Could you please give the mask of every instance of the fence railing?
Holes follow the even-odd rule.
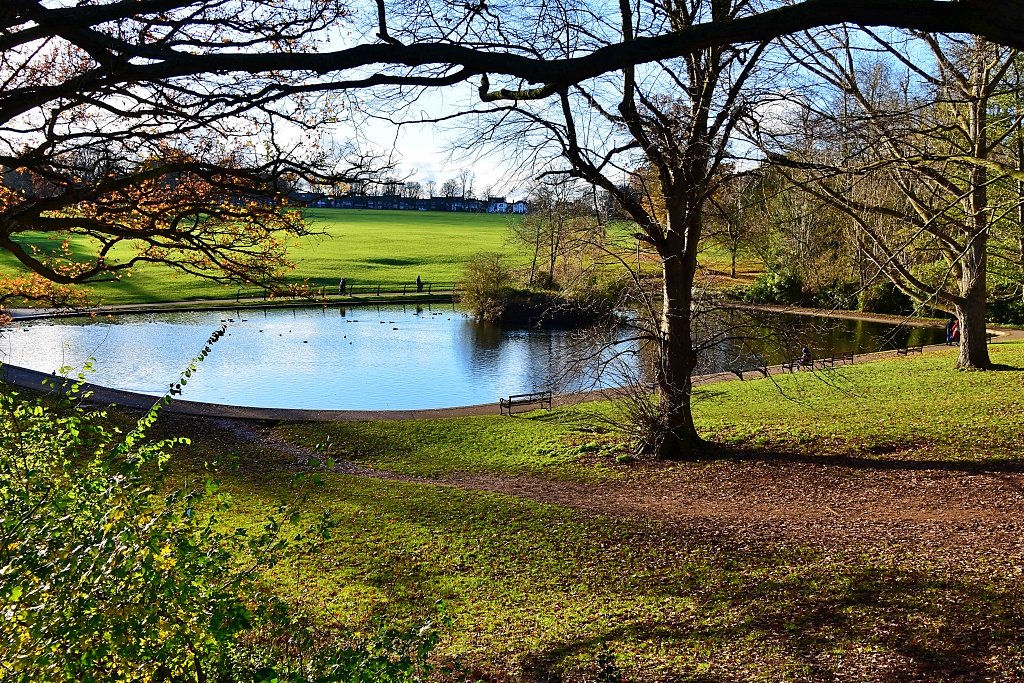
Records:
[[[375,283],[353,282],[345,280],[344,292],[338,282],[329,285],[306,282],[297,284],[289,291],[271,293],[270,291],[260,288],[237,289],[236,301],[261,299],[265,300],[278,299],[311,299],[320,301],[364,296],[381,297],[409,296],[414,295],[442,296],[446,295],[456,297],[459,290],[459,283],[447,283],[421,282],[418,287],[416,282],[402,283]]]

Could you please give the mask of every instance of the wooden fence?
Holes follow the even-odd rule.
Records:
[[[419,292],[415,282],[403,283],[371,283],[346,281],[345,291],[343,295],[337,282],[329,285],[307,282],[294,285],[291,291],[280,292],[272,294],[266,290],[258,288],[237,289],[236,302],[259,299],[267,300],[274,299],[310,299],[318,301],[327,301],[352,297],[366,297],[387,298],[416,295],[439,296],[449,296],[456,299],[459,289],[459,283],[445,283],[423,282]]]

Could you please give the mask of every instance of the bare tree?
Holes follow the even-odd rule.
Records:
[[[729,182],[723,183],[715,194],[710,197],[709,226],[709,237],[726,248],[730,256],[730,277],[735,279],[737,275],[737,258],[742,247],[746,245],[757,231],[755,208],[760,206],[760,198],[756,193],[756,178],[748,174],[733,176]]]
[[[460,183],[457,179],[452,178],[447,180],[442,184],[440,192],[441,196],[450,198],[462,197],[461,191],[462,191]]]
[[[925,34],[885,37],[868,33],[876,49],[868,49],[846,31],[828,31],[809,37],[793,49],[807,68],[838,93],[823,104],[807,99],[804,120],[814,131],[829,130],[842,137],[831,147],[804,145],[804,152],[776,158],[781,165],[797,169],[789,176],[803,187],[843,210],[865,236],[865,253],[879,271],[915,301],[955,314],[960,324],[960,354],[957,367],[990,368],[985,327],[990,232],[996,218],[1018,210],[1020,195],[997,191],[998,184],[1007,184],[1014,170],[1003,162],[1005,135],[994,134],[993,105],[1000,93],[1019,86],[1006,80],[1017,53],[976,38],[939,37]],[[931,55],[931,69],[919,56],[925,50]],[[886,55],[892,62],[880,60],[878,54]]]
[[[761,43],[748,49],[708,48],[640,70],[630,67],[608,77],[555,91],[551,100],[541,99],[549,93],[532,90],[493,90],[482,94],[486,102],[494,102],[494,122],[482,137],[501,144],[512,157],[532,160],[545,178],[579,178],[607,192],[636,223],[636,238],[655,252],[662,266],[660,297],[647,340],[655,349],[660,430],[652,431],[653,439],[638,446],[641,451],[660,457],[690,457],[701,442],[691,415],[691,376],[698,363],[692,332],[693,290],[699,244],[704,230],[706,205],[730,170],[728,163],[730,141],[741,119],[752,111],[756,98],[753,77],[765,46]],[[648,27],[669,27],[682,32],[701,18],[723,23],[740,20],[755,8],[749,0],[718,1],[688,0],[670,5],[620,6],[620,15],[612,20],[596,7],[563,4],[552,10],[574,35],[573,46],[598,50],[603,45],[639,40]],[[541,38],[546,29],[531,22],[522,38],[555,56],[566,47],[561,36]]]
[[[475,177],[472,171],[464,169],[457,175],[457,180],[459,187],[460,196],[464,198],[473,198],[474,194],[474,188],[473,188]]]
[[[510,221],[510,234],[513,240],[531,250],[532,254],[528,284],[550,289],[568,285],[584,271],[588,253],[599,246],[600,235],[592,216],[583,202],[580,190],[570,183],[562,182],[537,183],[527,196],[531,211],[521,220]]]

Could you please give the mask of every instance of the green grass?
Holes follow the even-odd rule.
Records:
[[[322,233],[297,240],[290,246],[289,257],[297,266],[288,276],[290,282],[306,282],[315,287],[336,288],[340,277],[355,285],[378,284],[392,286],[413,283],[418,274],[424,281],[450,284],[462,279],[465,265],[473,254],[484,251],[505,253],[516,259],[517,248],[508,242],[508,224],[522,217],[504,215],[370,210],[308,209],[305,214],[313,231]],[[92,284],[88,289],[98,303],[114,304],[234,298],[238,288],[182,274],[170,268],[158,265],[142,265],[117,282]],[[709,241],[702,250],[701,262],[704,267],[726,272],[728,267],[728,252]],[[614,223],[608,231],[628,252],[634,248],[629,224]],[[24,268],[8,252],[0,250],[0,272],[21,272]],[[45,252],[58,247],[63,240],[29,236],[24,240]],[[72,250],[78,253],[90,253],[88,241],[79,238],[70,240]],[[132,255],[131,247],[121,246],[113,252],[109,261],[124,260]],[[746,273],[757,265],[745,257],[738,266]],[[656,261],[650,260],[644,266],[653,273],[658,273]]]
[[[287,276],[290,282],[308,281],[312,286],[336,288],[341,276],[354,284],[400,285],[414,282],[418,274],[424,281],[450,284],[462,278],[464,265],[472,254],[483,251],[510,252],[506,243],[508,221],[518,218],[503,215],[394,211],[317,209],[305,211],[312,230],[323,234],[297,240],[290,248],[289,257],[298,267]],[[181,274],[167,267],[149,265],[138,268],[118,282],[93,284],[89,290],[103,304],[224,298],[234,298],[237,290],[232,287]],[[0,271],[17,272],[23,268],[9,253],[0,250]],[[109,260],[127,259],[132,251],[126,246],[115,251]],[[35,246],[46,249],[58,246],[60,241],[40,239],[34,241]],[[72,249],[81,253],[88,252],[85,240],[72,240]]]
[[[603,516],[511,496],[413,481],[391,481],[324,472],[324,483],[306,502],[311,514],[328,508],[338,522],[332,537],[320,551],[294,557],[272,577],[281,592],[319,620],[367,626],[381,616],[412,622],[431,614],[442,599],[454,621],[441,646],[442,658],[502,680],[598,680],[601,657],[634,681],[1017,680],[1024,672],[1024,624],[1019,611],[1024,595],[1013,559],[965,548],[965,557],[945,557],[885,544],[806,545],[734,539],[716,525]],[[612,435],[586,432],[579,411],[412,422],[379,422],[281,426],[276,433],[366,465],[414,475],[513,476],[527,489],[536,478],[565,480],[578,491],[609,483],[642,487],[647,478],[683,477],[735,467],[734,456],[761,461],[768,478],[780,455],[832,465],[862,464],[850,476],[868,479],[889,461],[917,468],[971,467],[1021,461],[1024,343],[993,346],[993,358],[1008,370],[967,373],[954,370],[948,353],[848,367],[829,375],[798,374],[767,381],[722,384],[700,390],[696,413],[700,429],[726,449],[714,460],[658,468],[617,466],[611,450],[587,447]],[[225,474],[225,489],[234,493],[237,519],[251,525],[286,493],[295,459],[248,443],[236,445],[242,468]],[[207,460],[233,438],[207,425],[196,429],[195,462]]]
[[[598,481],[616,477],[614,470],[600,462],[593,462],[593,455],[612,453],[615,444],[604,445],[608,438],[603,426],[576,420],[574,410],[560,410],[554,415],[541,411],[519,414],[513,418],[500,416],[402,421],[365,421],[286,424],[276,430],[285,439],[316,449],[327,457],[344,458],[379,469],[412,476],[438,476],[455,473],[488,473],[506,475],[540,475],[553,478]]]
[[[900,457],[901,451],[918,460],[991,462],[1019,458],[1024,429],[1019,421],[1024,407],[1024,345],[1002,344],[991,347],[993,361],[1003,368],[992,372],[953,372],[956,350],[927,354],[909,363],[902,357],[854,366],[841,366],[831,373],[801,374],[777,377],[778,386],[764,380],[708,387],[697,392],[695,413],[699,428],[724,443],[741,443],[762,448],[798,449],[824,455],[845,454],[871,457]]]
[[[824,458],[840,455],[865,458],[898,457],[905,451],[917,459],[988,462],[1018,458],[1024,430],[1019,417],[1024,411],[1024,346],[1016,344],[993,345],[993,360],[1009,369],[993,372],[953,372],[954,349],[913,359],[887,359],[872,363],[837,367],[834,371],[776,376],[770,380],[722,383],[695,390],[694,415],[699,431],[726,448],[748,448],[812,452]],[[277,432],[286,439],[375,468],[415,476],[435,476],[457,472],[547,476],[567,479],[608,480],[631,470],[615,460],[629,448],[608,427],[617,415],[608,405],[596,404],[548,412],[538,411],[513,418],[495,416],[438,420],[304,423],[281,426]]]

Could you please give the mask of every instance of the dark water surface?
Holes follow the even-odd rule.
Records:
[[[151,395],[162,395],[223,321],[229,329],[183,390],[182,399],[230,405],[309,409],[367,410],[435,408],[496,402],[499,396],[546,388],[570,341],[563,330],[507,329],[477,322],[452,307],[411,306],[248,310],[126,315],[110,319],[57,319],[17,323],[0,332],[0,361],[49,373],[65,365],[79,370],[90,357],[97,361],[89,382]],[[808,343],[822,356],[834,350],[871,351],[910,344],[941,342],[942,330],[897,327],[859,321],[809,319],[790,315],[782,334],[766,322],[749,328],[764,340],[753,342],[724,341],[712,349],[701,371],[716,371],[752,363],[751,357],[777,363],[793,351],[777,347],[780,336],[793,344]],[[618,380],[607,375],[597,381],[607,386]],[[590,382],[577,378],[575,389]]]

